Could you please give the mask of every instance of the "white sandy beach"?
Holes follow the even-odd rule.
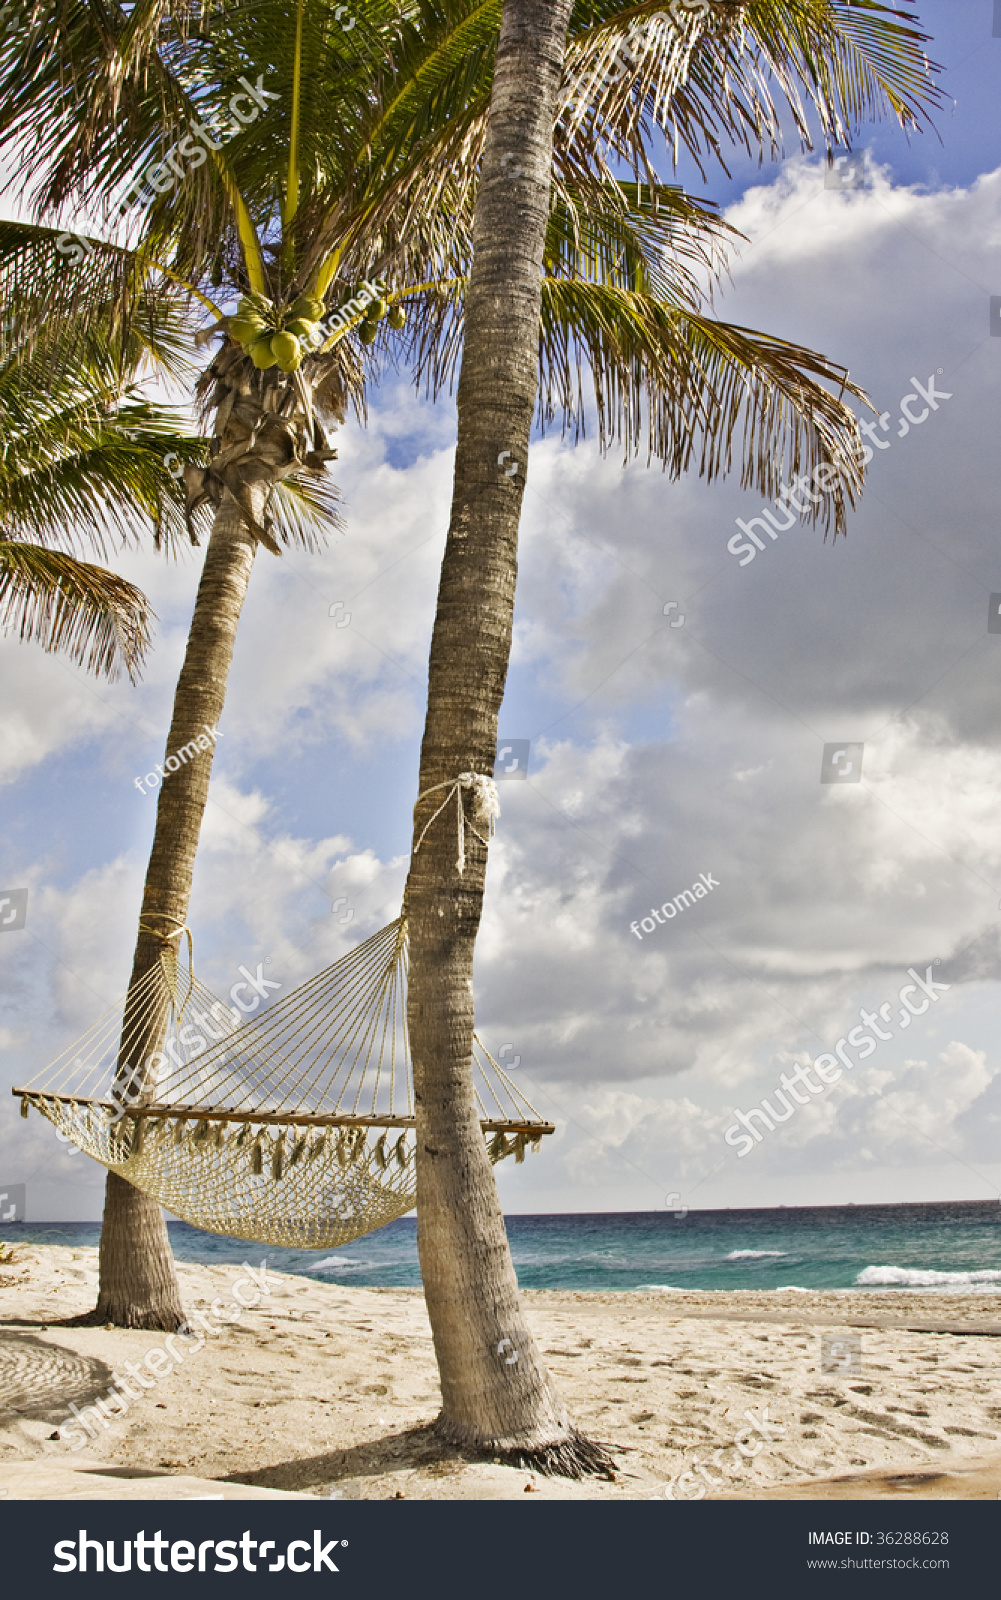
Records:
[[[549,1364],[583,1430],[612,1445],[618,1465],[614,1481],[554,1482],[509,1465],[470,1461],[439,1446],[428,1432],[440,1399],[430,1331],[419,1290],[340,1287],[268,1271],[261,1303],[173,1363],[152,1332],[59,1325],[94,1305],[97,1250],[24,1245],[0,1259],[0,1496],[42,1498],[100,1494],[104,1497],[278,1491],[362,1499],[580,1498],[610,1500],[662,1497],[673,1479],[673,1497],[816,1497],[997,1498],[1001,1487],[1001,1304],[997,1296],[856,1292],[607,1293],[526,1292],[528,1310]],[[149,1380],[120,1420],[81,1430],[68,1407],[84,1411],[132,1361]],[[187,1312],[231,1304],[236,1267],[178,1264]],[[822,1371],[821,1332],[839,1328],[862,1335],[861,1372]]]

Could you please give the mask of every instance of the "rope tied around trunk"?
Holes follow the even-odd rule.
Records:
[[[176,1004],[177,998],[178,950],[173,947],[171,940],[187,935],[189,966],[189,991],[179,1010],[178,1021],[183,1015],[184,1009],[190,996],[193,979],[193,938],[191,930],[183,920],[164,912],[152,912],[151,916],[178,924],[172,933],[164,933],[140,917],[139,929],[150,933],[161,942],[160,964],[172,1001]],[[163,959],[169,955],[173,961],[169,964]]]
[[[417,854],[429,829],[455,797],[457,804],[457,841],[458,851],[456,865],[461,876],[464,872],[465,860],[465,832],[466,826],[486,846],[494,835],[496,818],[501,814],[496,785],[492,777],[474,772],[464,772],[456,779],[437,784],[419,794],[415,808],[427,796],[443,789],[450,790],[444,801],[425,826],[412,853]],[[472,789],[472,815],[476,822],[487,829],[486,839],[466,817],[462,793],[463,789]]]

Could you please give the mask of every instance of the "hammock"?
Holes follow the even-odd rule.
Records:
[[[14,1092],[24,1117],[32,1105],[82,1150],[153,1197],[179,1218],[207,1231],[293,1248],[337,1247],[404,1215],[415,1206],[415,1121],[406,1018],[407,932],[403,916],[251,1021],[222,1002],[195,978],[190,960],[184,970],[172,945],[130,992],[42,1074]],[[474,1088],[491,1159],[523,1158],[527,1147],[553,1131],[474,1036]]]

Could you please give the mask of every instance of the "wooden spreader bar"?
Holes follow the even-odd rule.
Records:
[[[230,1109],[187,1105],[144,1104],[124,1109],[113,1101],[71,1095],[35,1091],[14,1087],[11,1094],[27,1102],[53,1101],[97,1108],[110,1113],[119,1120],[152,1117],[170,1119],[308,1127],[312,1126],[331,1127],[415,1128],[417,1120],[411,1116],[330,1114],[297,1112],[287,1113],[264,1111],[235,1111]],[[539,1137],[555,1132],[555,1123],[505,1119],[481,1119],[481,1129],[486,1132],[524,1133]]]

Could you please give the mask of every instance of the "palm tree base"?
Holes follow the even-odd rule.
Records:
[[[108,1172],[100,1248],[100,1285],[97,1307],[77,1321],[77,1325],[111,1324],[115,1326],[152,1331],[176,1332],[187,1325],[162,1210],[157,1202],[112,1171]]]
[[[589,1439],[573,1427],[562,1437],[548,1443],[519,1446],[472,1436],[471,1431],[452,1424],[440,1415],[431,1430],[436,1438],[478,1458],[535,1472],[547,1477],[559,1477],[579,1480],[588,1477],[600,1477],[613,1482],[617,1465],[608,1446]]]
[[[186,1328],[187,1324],[182,1310],[173,1304],[138,1306],[132,1303],[112,1303],[101,1300],[92,1311],[62,1321],[60,1325],[68,1327],[109,1326],[149,1331],[177,1333]]]

